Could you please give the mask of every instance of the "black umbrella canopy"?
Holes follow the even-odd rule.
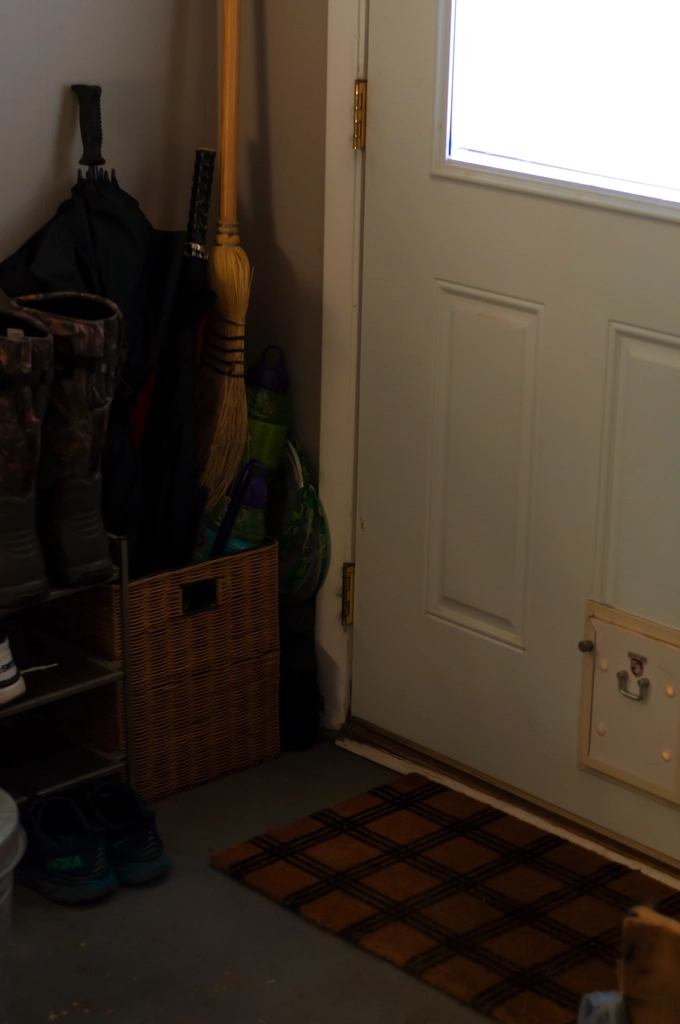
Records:
[[[120,187],[114,172],[110,176],[103,171],[100,86],[73,86],[80,103],[80,121],[84,152],[80,162],[88,167],[87,176],[80,174],[69,199],[60,205],[54,217],[0,265],[0,287],[10,296],[64,290],[87,292],[109,298],[121,308],[125,323],[127,352],[112,410],[104,462],[104,516],[108,530],[134,536],[138,533],[142,503],[139,465],[132,441],[130,413],[159,356],[167,331],[177,291],[186,232],[156,231],[143,213],[137,201]]]
[[[55,216],[17,251],[0,265],[0,286],[11,296],[63,290],[80,291],[109,298],[120,307],[126,323],[127,355],[123,370],[124,385],[134,394],[140,390],[156,362],[174,300],[185,239],[185,232],[166,232],[155,230],[142,212],[137,201],[113,181],[101,178],[97,180],[81,179],[72,190],[72,197],[60,206]]]
[[[134,570],[143,575],[181,566],[192,560],[201,515],[208,495],[199,489],[195,411],[195,393],[197,381],[196,350],[196,334],[200,323],[214,303],[216,297],[208,285],[205,243],[216,153],[211,150],[201,149],[196,152],[189,216],[188,237],[168,339],[159,359],[152,400],[146,422],[141,455],[145,480],[144,523]]]
[[[174,300],[186,236],[186,232],[168,232],[155,230],[141,210],[137,201],[120,187],[114,170],[110,176],[103,171],[100,101],[101,88],[97,86],[73,86],[80,102],[80,119],[84,150],[81,162],[89,168],[85,177],[80,173],[69,200],[61,204],[53,218],[12,255],[0,264],[0,285],[10,296],[57,290],[75,290],[103,296],[115,302],[120,307],[126,323],[127,353],[123,376],[127,390],[136,393],[143,386],[156,362]]]

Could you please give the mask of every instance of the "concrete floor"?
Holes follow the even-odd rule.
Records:
[[[480,1024],[482,1018],[396,968],[311,925],[272,902],[208,868],[208,854],[386,782],[394,775],[388,770],[324,742],[308,753],[283,756],[280,760],[167,799],[158,805],[159,828],[175,864],[171,876],[164,883],[139,890],[121,890],[105,903],[85,908],[61,908],[22,888],[15,893],[12,1024],[34,1024],[87,1017],[89,1024],[296,1024]]]

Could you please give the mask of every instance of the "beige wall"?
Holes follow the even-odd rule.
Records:
[[[216,145],[218,0],[0,0],[0,260],[10,253],[47,219],[69,194],[80,154],[76,101],[68,86],[76,81],[103,85],[104,156],[156,226],[166,228],[185,227],[194,148]],[[267,343],[280,343],[287,353],[293,383],[297,428],[316,468],[318,458],[327,0],[243,0],[241,212],[243,240],[256,270],[248,332],[250,356]]]
[[[327,0],[243,0],[240,210],[243,243],[255,268],[251,308],[249,312],[247,354],[252,357],[267,344],[279,344],[286,351],[291,379],[297,432],[310,456],[315,472],[318,467],[320,394],[325,145]]]

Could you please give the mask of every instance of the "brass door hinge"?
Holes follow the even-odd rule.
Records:
[[[352,625],[354,621],[355,568],[354,563],[345,563],[343,567],[342,610],[342,625],[345,627]]]
[[[367,80],[355,80],[354,109],[354,132],[353,145],[355,150],[366,149],[366,143],[367,92]]]

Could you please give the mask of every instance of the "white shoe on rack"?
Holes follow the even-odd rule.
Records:
[[[7,636],[0,644],[0,705],[6,704],[24,694],[26,690],[25,681],[14,660]]]

